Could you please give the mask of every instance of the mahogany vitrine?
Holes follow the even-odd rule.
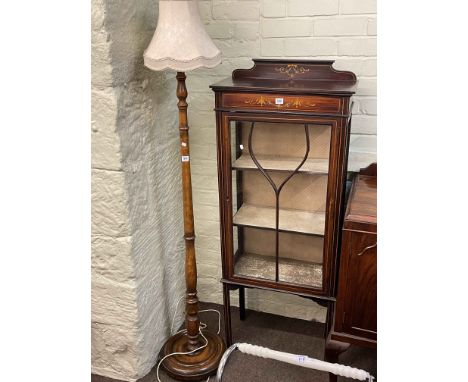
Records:
[[[327,306],[334,303],[337,259],[346,181],[351,118],[350,99],[356,89],[356,77],[352,72],[338,71],[332,67],[333,61],[255,59],[253,68],[235,70],[230,78],[211,86],[215,94],[215,106],[217,125],[217,148],[223,282],[226,335],[228,346],[232,343],[230,315],[230,290],[239,289],[241,318],[245,315],[244,288],[258,288],[290,293],[313,299]]]

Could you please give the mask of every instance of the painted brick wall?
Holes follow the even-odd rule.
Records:
[[[199,295],[201,300],[222,303],[221,286],[219,282],[221,275],[216,157],[214,96],[207,86],[230,75],[234,68],[251,68],[251,57],[275,57],[335,59],[335,68],[354,71],[360,80],[355,100],[351,144],[351,150],[365,152],[376,152],[376,0],[235,0],[231,1],[213,0],[201,0],[199,5],[207,30],[223,54],[223,63],[215,69],[194,71],[188,74],[189,105],[189,122],[191,129],[191,148],[196,228],[197,238],[196,243],[199,272]],[[325,317],[324,309],[312,302],[301,298],[277,293],[249,290],[247,296],[248,308],[289,316],[323,321]],[[236,305],[236,293],[232,293]]]

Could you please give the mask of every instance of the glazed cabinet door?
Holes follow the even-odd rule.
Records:
[[[287,283],[321,290],[323,282],[323,267],[325,224],[331,127],[319,125],[296,123],[275,123],[243,121],[244,122],[231,122],[232,183],[233,187],[232,193],[236,195],[233,201],[234,276],[246,279],[263,280],[276,283]]]
[[[373,340],[377,340],[377,235],[372,233],[349,231],[344,231],[343,237],[342,258],[342,265],[340,273],[340,288],[337,300],[337,316],[339,331]]]
[[[218,138],[221,149],[218,159],[223,169],[219,174],[222,210],[222,242],[225,279],[250,285],[315,294],[327,294],[337,239],[336,230],[339,214],[340,191],[342,187],[341,167],[337,165],[344,154],[346,127],[341,127],[336,119],[326,118],[289,117],[284,119],[263,115],[237,115],[224,115]]]

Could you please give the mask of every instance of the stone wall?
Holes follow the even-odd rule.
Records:
[[[184,257],[178,134],[174,73],[154,73],[143,66],[142,55],[154,32],[157,18],[157,1],[143,0],[136,2],[93,0],[92,45],[92,372],[123,380],[136,380],[149,372],[154,365],[160,348],[167,337],[176,302],[184,292],[183,261]],[[184,315],[179,314],[176,325],[180,325]]]

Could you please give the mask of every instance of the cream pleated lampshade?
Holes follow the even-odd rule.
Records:
[[[221,62],[221,54],[204,28],[199,12],[197,0],[159,0],[159,17],[157,27],[154,35],[148,47],[144,53],[144,65],[153,70],[158,70],[171,69],[182,72],[191,70],[202,67],[213,68]]]

